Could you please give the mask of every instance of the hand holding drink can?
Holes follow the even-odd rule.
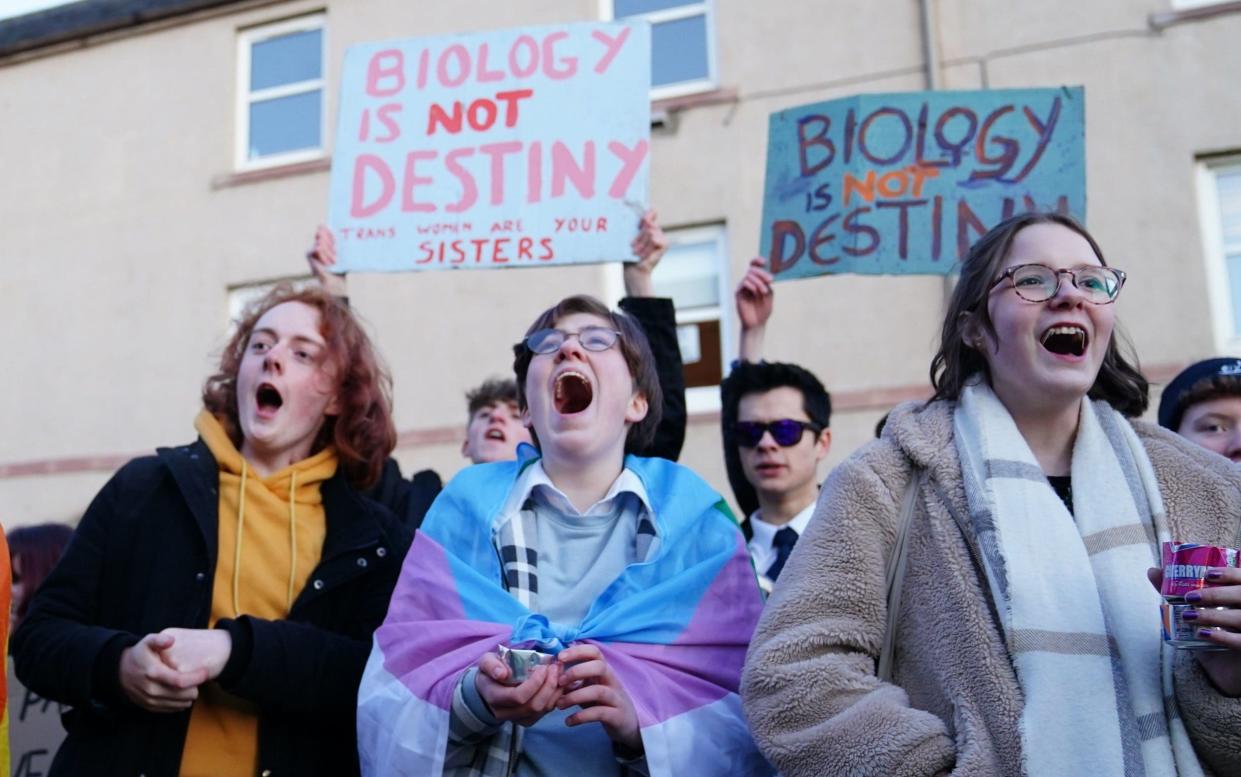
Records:
[[[1201,611],[1208,609],[1219,611],[1231,609],[1226,607],[1205,608],[1197,605],[1203,590],[1226,584],[1212,579],[1209,573],[1212,568],[1241,566],[1241,554],[1234,548],[1187,543],[1165,542],[1162,546],[1162,577],[1161,594],[1165,600],[1161,605],[1162,632],[1164,640],[1177,648],[1196,650],[1227,650],[1224,646],[1199,637],[1200,624],[1197,620]]]

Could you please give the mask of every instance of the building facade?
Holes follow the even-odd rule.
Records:
[[[0,22],[0,214],[0,291],[5,371],[0,391],[7,419],[0,440],[0,517],[8,526],[76,518],[111,473],[130,456],[191,439],[201,389],[240,305],[273,282],[306,276],[304,253],[326,212],[338,79],[344,51],[356,42],[643,15],[653,26],[651,201],[675,245],[656,276],[658,290],[676,297],[684,335],[691,418],[682,460],[729,494],[719,444],[717,384],[737,346],[731,291],[759,245],[768,115],[784,108],[866,92],[1084,85],[1085,89],[1088,222],[1112,262],[1130,273],[1118,313],[1151,380],[1160,381],[1194,359],[1241,349],[1241,3],[1188,0],[1099,0],[1091,3],[942,0],[776,0],[762,4],[735,0],[542,0],[411,3],[401,0],[87,0]],[[537,311],[570,293],[589,292],[613,302],[623,294],[617,265],[349,277],[350,303],[368,322],[393,374],[400,445],[395,454],[406,472],[432,466],[447,478],[463,465],[464,391],[488,377],[511,373],[511,347]],[[834,392],[832,465],[872,437],[875,421],[896,402],[929,396],[928,372],[947,287],[940,277],[833,276],[779,284],[766,348],[768,358],[803,363]]]

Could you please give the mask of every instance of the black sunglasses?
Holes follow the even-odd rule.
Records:
[[[811,422],[788,419],[781,419],[770,422],[737,421],[734,426],[737,442],[742,447],[750,448],[758,446],[765,432],[770,431],[773,439],[780,447],[787,447],[795,445],[801,440],[805,430],[809,430],[817,435],[823,428]]]

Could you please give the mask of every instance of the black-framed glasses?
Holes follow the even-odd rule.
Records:
[[[781,419],[770,422],[738,421],[733,425],[738,445],[748,448],[757,447],[766,432],[770,432],[774,441],[781,447],[789,447],[797,444],[802,438],[806,429],[817,435],[823,428],[811,422],[789,419]]]
[[[527,348],[534,354],[548,354],[560,349],[565,341],[571,337],[576,337],[583,348],[588,351],[597,352],[605,351],[615,345],[621,335],[619,331],[598,326],[587,326],[576,332],[567,332],[553,328],[540,329],[526,336],[524,341]]]
[[[1055,269],[1039,263],[1031,263],[1009,267],[991,286],[991,290],[1007,279],[1011,279],[1012,285],[1018,296],[1029,302],[1042,302],[1052,298],[1059,292],[1062,275],[1067,274],[1076,288],[1082,292],[1089,303],[1100,305],[1109,304],[1115,301],[1126,279],[1126,273],[1113,267],[1089,265],[1068,269]]]

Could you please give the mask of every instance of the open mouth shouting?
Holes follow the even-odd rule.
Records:
[[[1054,354],[1077,357],[1084,355],[1088,344],[1088,336],[1086,330],[1081,326],[1069,324],[1058,324],[1050,327],[1042,333],[1040,342],[1043,347]]]
[[[272,384],[265,382],[258,386],[255,393],[256,407],[257,412],[260,416],[267,417],[274,416],[282,406],[284,401],[279,391]]]
[[[495,440],[501,442],[506,442],[506,436],[502,429],[494,427],[487,430],[484,435],[484,438],[488,440]]]
[[[555,410],[561,415],[571,415],[579,413],[587,409],[593,401],[594,389],[589,379],[583,374],[575,370],[570,369],[560,373],[554,380],[553,387],[553,399]]]

